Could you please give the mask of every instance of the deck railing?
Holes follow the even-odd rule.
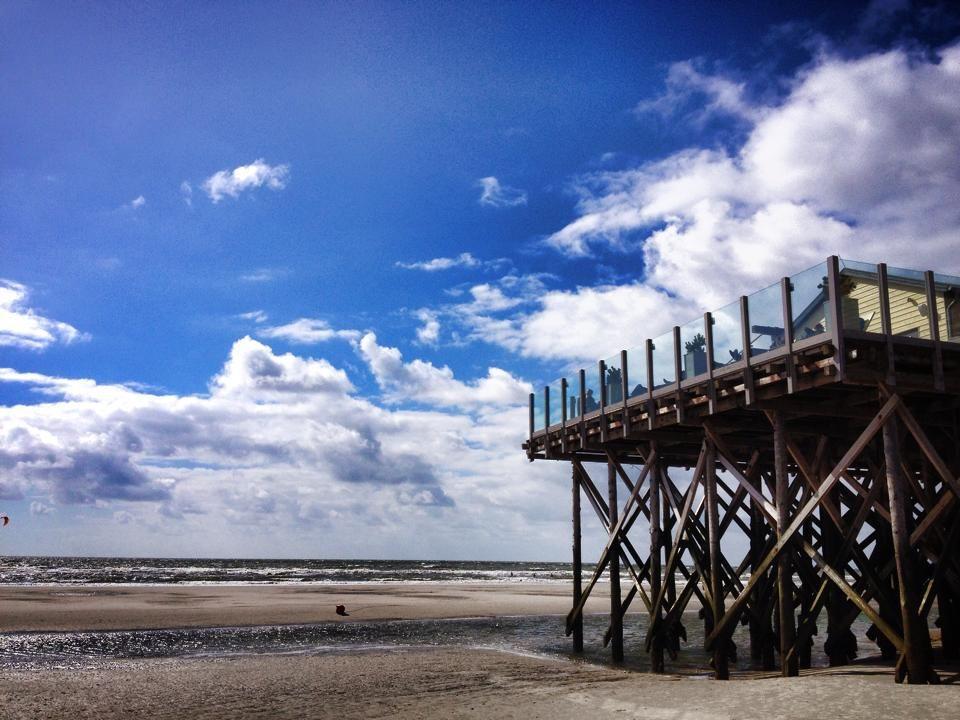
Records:
[[[529,432],[531,438],[551,427],[619,407],[650,401],[700,383],[787,356],[809,347],[829,342],[842,354],[844,335],[878,334],[960,344],[960,277],[846,260],[835,257],[791,276],[654,338],[599,362],[595,370],[579,369],[572,381],[561,377],[529,396]]]

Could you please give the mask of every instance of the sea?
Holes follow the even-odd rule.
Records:
[[[432,647],[482,648],[575,662],[608,663],[610,651],[602,644],[609,620],[600,614],[584,617],[585,653],[573,655],[562,616],[503,616],[478,618],[341,622],[233,627],[67,632],[0,632],[0,669],[79,668],[134,660],[192,658],[226,658],[246,655],[351,653]],[[87,592],[89,586],[371,583],[503,583],[508,582],[569,583],[572,575],[568,563],[466,561],[172,559],[64,557],[0,557],[0,586],[58,586],[65,595]],[[709,676],[709,658],[703,650],[703,622],[695,612],[682,616],[688,639],[669,669],[694,676]],[[627,614],[624,625],[624,645],[628,669],[647,670],[644,614]],[[738,627],[732,639],[741,650],[732,670],[750,671],[746,628]],[[852,627],[861,647],[872,653],[876,648],[865,636],[867,625],[861,617]],[[819,641],[813,648],[814,665],[826,665]]]

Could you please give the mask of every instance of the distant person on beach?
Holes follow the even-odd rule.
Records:
[[[349,613],[346,612],[345,606],[346,605],[340,604],[336,606],[336,614],[342,616],[349,616]]]

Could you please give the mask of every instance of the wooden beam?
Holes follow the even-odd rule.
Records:
[[[721,555],[717,490],[715,446],[707,441],[706,446],[706,460],[704,466],[704,478],[709,548],[709,574],[711,606],[704,609],[710,612],[708,631],[712,629],[723,616],[724,606],[720,578]],[[729,680],[728,657],[728,649],[726,643],[721,642],[714,645],[713,654],[714,675],[717,680]]]
[[[650,514],[650,588],[651,595],[654,599],[660,595],[662,588],[662,569],[661,558],[662,554],[661,527],[661,509],[660,505],[661,485],[658,469],[656,464],[650,477],[650,500],[649,504]],[[662,632],[658,632],[654,637],[651,647],[651,673],[661,673],[665,672],[664,659],[664,646]],[[654,619],[652,607],[649,625],[660,624],[662,618],[658,609],[658,616]],[[657,452],[655,446],[651,452]]]
[[[579,604],[582,593],[582,564],[581,541],[581,495],[579,474],[575,465],[571,464],[572,474],[572,512],[573,534],[572,552],[573,590],[573,606],[575,607]],[[573,649],[575,653],[583,652],[583,622],[582,614],[574,619],[573,630]]]
[[[900,444],[897,428],[896,415],[892,415],[883,426],[883,440],[894,555],[899,587],[900,614],[903,629],[905,664],[909,683],[920,684],[940,681],[931,665],[932,654],[929,635],[926,624],[918,615],[919,601],[917,580],[907,527],[907,494],[901,471]]]
[[[608,565],[609,574],[611,613],[611,655],[613,662],[618,663],[622,662],[624,658],[623,649],[623,626],[621,610],[620,575],[620,566],[619,561],[620,545],[617,535],[619,527],[617,491],[617,474],[613,463],[608,463],[608,500],[610,524],[609,528],[610,536],[608,543],[610,550],[610,557]],[[639,482],[631,498],[635,497],[640,486]]]
[[[799,674],[799,666],[796,656],[790,657],[789,652],[794,645],[796,634],[794,607],[793,564],[790,551],[782,551],[777,558],[777,585],[779,616],[781,671],[782,676],[795,676]],[[777,529],[778,544],[782,542],[786,548],[785,534],[789,525],[790,513],[789,478],[787,470],[787,441],[784,417],[780,411],[773,411],[772,416],[776,489]]]

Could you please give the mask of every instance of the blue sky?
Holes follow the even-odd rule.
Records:
[[[874,2],[745,4],[484,4],[473,7],[432,3],[269,4],[0,4],[0,279],[0,502],[16,521],[2,539],[9,552],[450,557],[564,557],[566,544],[565,470],[522,458],[526,394],[529,388],[835,253],[957,271],[958,20],[945,3]],[[740,269],[735,277],[714,262],[730,258]]]

